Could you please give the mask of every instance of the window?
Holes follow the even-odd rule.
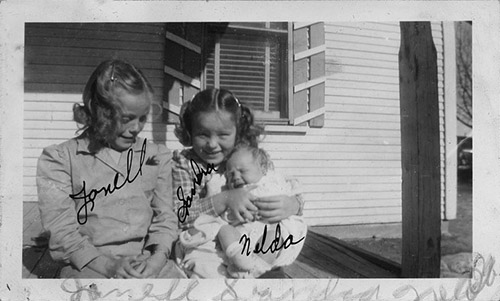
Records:
[[[204,73],[204,83],[205,87],[225,88],[237,95],[241,102],[253,109],[257,118],[270,121],[287,118],[287,62],[288,26],[287,22],[262,22],[260,23],[230,23],[221,25],[221,23],[207,24],[205,34],[205,45],[211,45],[205,49],[206,61]]]
[[[308,125],[312,127],[322,127],[324,117],[325,61],[324,25],[320,22],[312,23],[268,22],[232,22],[228,23],[166,23],[165,67],[165,98],[164,106],[169,113],[168,122],[177,122],[180,106],[201,89],[212,87],[225,88],[235,93],[241,102],[253,109],[258,120],[265,124],[298,125]]]

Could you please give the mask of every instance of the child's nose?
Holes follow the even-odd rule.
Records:
[[[129,128],[129,132],[133,134],[138,134],[141,130],[141,125],[139,121],[140,120],[135,120],[133,121],[132,121],[130,126]]]
[[[238,180],[241,176],[241,174],[237,171],[233,171],[232,174],[232,179],[234,180]]]
[[[216,137],[212,137],[210,138],[209,138],[208,142],[208,146],[211,148],[216,148],[218,144],[217,138]]]

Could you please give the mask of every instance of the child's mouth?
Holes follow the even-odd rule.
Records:
[[[246,184],[243,182],[240,181],[233,183],[233,187],[236,188],[240,188],[244,186]]]
[[[130,142],[131,141],[135,141],[135,137],[130,137],[122,136],[122,140],[123,139]]]
[[[219,152],[206,152],[204,153],[208,156],[215,156],[219,154]]]

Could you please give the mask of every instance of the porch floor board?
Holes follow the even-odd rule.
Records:
[[[298,279],[299,278],[399,278],[402,270],[399,264],[350,245],[336,238],[309,231],[306,238],[304,248],[295,262],[291,265],[284,268],[285,277]],[[47,237],[44,237],[41,225],[37,203],[33,202],[24,202],[23,207],[23,257],[22,278],[56,278],[62,265],[53,261],[47,248]]]

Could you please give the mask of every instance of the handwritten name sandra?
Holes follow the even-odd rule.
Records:
[[[196,190],[195,185],[201,185],[201,182],[204,176],[211,174],[213,170],[217,173],[218,169],[216,169],[214,164],[207,164],[207,170],[205,170],[197,164],[197,162],[193,160],[190,161],[192,170],[195,175],[192,181],[192,187],[190,190],[190,195],[185,197],[184,194],[183,187],[179,186],[177,190],[177,196],[178,200],[182,202],[182,204],[179,208],[177,214],[178,218],[181,223],[185,221],[185,220],[189,214],[189,209],[191,205],[193,198],[196,194]]]
[[[125,178],[121,184],[118,183],[119,179],[120,173],[116,173],[113,182],[109,184],[98,189],[91,189],[87,195],[86,187],[86,183],[84,180],[81,191],[75,194],[68,195],[75,201],[83,199],[84,202],[77,212],[77,217],[78,223],[83,225],[87,222],[88,212],[88,206],[90,203],[90,211],[93,211],[94,207],[94,200],[100,193],[104,193],[104,196],[110,195],[117,190],[121,189],[128,183],[133,183],[140,174],[142,177],[142,167],[144,163],[146,152],[146,144],[147,140],[145,139],[141,149],[139,163],[139,168],[136,174],[131,179],[131,171],[133,159],[133,149],[129,149],[127,155],[127,172]],[[80,217],[82,210],[84,211],[83,218]]]
[[[274,239],[272,240],[266,250],[263,250],[264,245],[266,245],[267,225],[264,226],[264,229],[261,243],[257,242],[253,251],[255,253],[260,253],[265,254],[269,252],[273,253],[282,249],[286,249],[292,245],[300,243],[306,237],[303,237],[296,241],[293,240],[293,235],[289,235],[280,245],[281,240],[282,242],[280,225],[279,222],[276,226]],[[241,245],[243,241],[243,246],[241,254],[245,254],[248,256],[251,254],[250,247],[252,245],[249,237],[245,234],[243,234],[239,241]]]

